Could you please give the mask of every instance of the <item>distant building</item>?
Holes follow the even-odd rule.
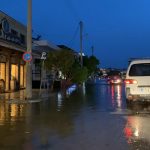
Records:
[[[48,53],[50,51],[58,51],[62,49],[58,46],[54,44],[53,43],[46,40],[33,40],[33,47],[34,51],[42,53],[40,52],[47,52]]]
[[[72,53],[74,53],[75,58],[80,59],[80,56],[78,52],[75,52],[77,51],[67,46],[63,45],[56,45],[62,49],[64,49],[72,51]]]
[[[47,85],[48,80],[50,80],[50,75],[52,79],[53,78],[55,77],[55,72],[46,70],[43,65],[41,69],[41,64],[45,64],[41,62],[44,61],[44,58],[41,57],[45,57],[46,58],[48,53],[51,51],[60,51],[61,49],[61,48],[54,44],[46,40],[33,40],[33,53],[34,51],[37,55],[38,53],[40,57],[38,57],[34,58],[32,68],[32,75],[33,85],[32,83],[33,88],[39,88],[40,86],[40,82],[42,82],[42,86],[44,85],[48,86]]]

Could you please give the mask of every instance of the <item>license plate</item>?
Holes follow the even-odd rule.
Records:
[[[139,88],[139,92],[148,93],[150,93],[150,88],[143,87],[145,88]]]

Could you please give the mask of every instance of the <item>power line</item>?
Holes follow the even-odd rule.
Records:
[[[93,40],[92,40],[90,35],[88,33],[87,40],[87,41],[90,45],[90,52],[92,48],[93,53],[92,51],[92,54],[94,54],[94,49]],[[87,31],[86,26],[84,27],[84,31],[86,31]],[[86,33],[87,33],[88,32],[86,32]]]
[[[85,33],[83,34],[88,35],[86,37],[90,44],[91,42],[92,44],[92,40],[90,39],[90,35],[87,31],[86,26],[84,26],[84,29]]]
[[[68,45],[73,45],[73,41],[74,42],[79,30],[79,25],[78,25],[73,35],[73,36]]]

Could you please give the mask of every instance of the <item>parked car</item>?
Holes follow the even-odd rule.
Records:
[[[129,65],[127,70],[125,82],[125,90],[127,102],[138,101],[150,101],[150,59],[139,59],[135,60],[132,60]]]
[[[108,84],[121,84],[122,82],[122,78],[118,75],[111,75],[113,76],[108,76],[107,81]]]

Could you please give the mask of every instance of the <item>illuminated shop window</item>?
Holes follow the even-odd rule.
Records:
[[[0,79],[3,79],[5,82],[5,75],[6,77],[5,70],[5,63],[0,63]]]
[[[18,80],[18,65],[12,64],[11,67],[11,80]]]
[[[24,65],[20,65],[20,87],[24,87]]]

